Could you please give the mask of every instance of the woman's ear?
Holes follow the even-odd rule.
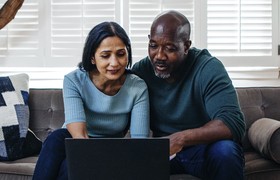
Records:
[[[97,63],[95,61],[95,58],[93,56],[91,59],[91,63],[93,64]]]

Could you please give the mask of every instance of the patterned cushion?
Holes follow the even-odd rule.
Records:
[[[25,157],[35,154],[39,153],[42,143],[29,128],[29,109],[28,105],[29,91],[28,82],[29,84],[29,78],[27,74],[18,74],[2,77],[0,77],[0,136],[0,160],[5,161],[10,160],[14,160]]]

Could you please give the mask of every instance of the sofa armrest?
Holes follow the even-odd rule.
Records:
[[[261,118],[253,123],[249,129],[248,134],[248,136],[249,140],[256,151],[257,151],[266,158],[270,159],[280,164],[280,121],[278,121],[273,119],[265,118]]]

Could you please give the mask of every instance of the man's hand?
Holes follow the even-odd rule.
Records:
[[[181,151],[184,146],[184,143],[185,139],[183,133],[179,132],[172,134],[169,136],[168,137],[170,141],[170,155],[176,154],[177,153]]]
[[[172,155],[179,152],[183,149],[183,147],[200,144],[210,143],[218,140],[225,139],[232,139],[232,135],[230,130],[222,121],[218,120],[212,120],[203,126],[198,128],[190,129],[174,133],[166,137],[170,139],[170,155]]]

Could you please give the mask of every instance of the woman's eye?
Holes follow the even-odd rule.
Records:
[[[116,52],[116,56],[121,57],[125,56],[126,54],[126,50],[121,49],[123,50],[119,50]]]
[[[101,58],[106,59],[110,57],[110,55],[101,55]]]
[[[125,53],[118,53],[117,55],[118,57],[122,57],[125,56]]]

